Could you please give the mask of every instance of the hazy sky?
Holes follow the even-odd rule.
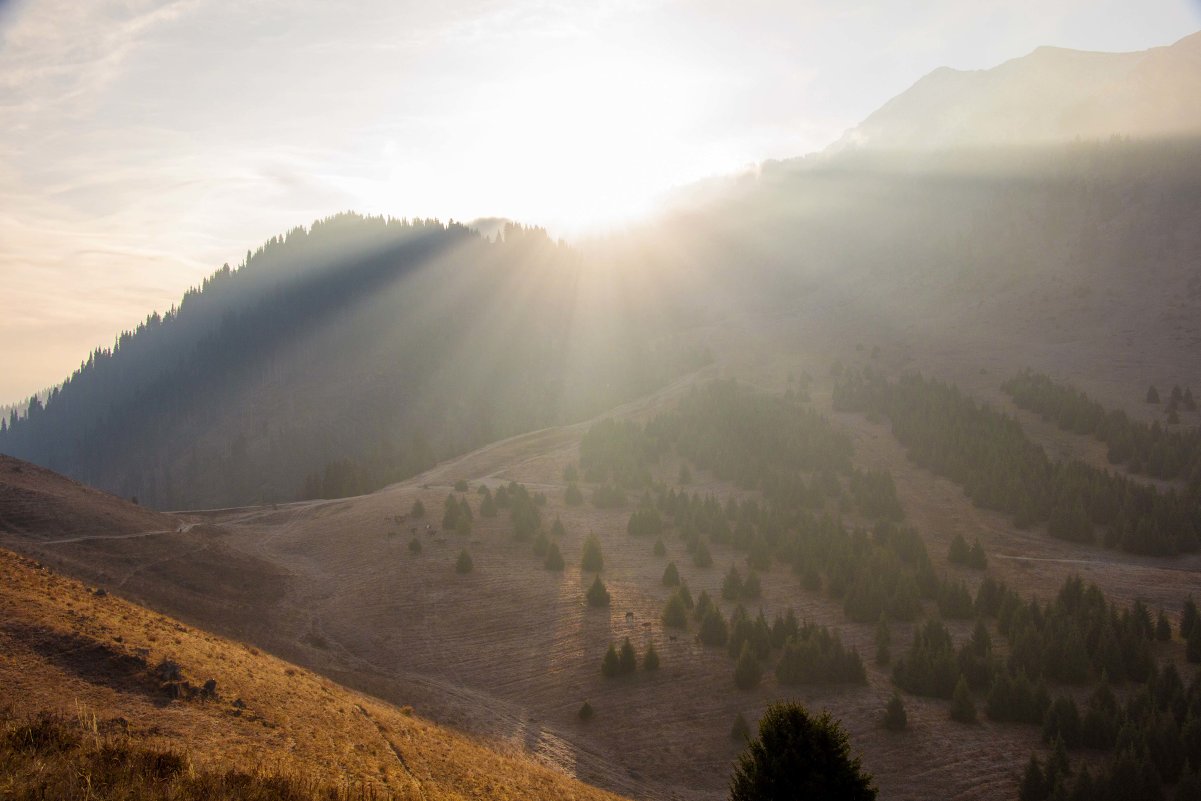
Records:
[[[164,311],[203,276],[278,232],[340,210],[461,219],[495,214],[540,223],[565,236],[628,218],[650,208],[658,192],[700,177],[819,148],[934,67],[986,68],[1045,44],[1096,50],[1132,50],[1167,44],[1201,28],[1200,0],[1006,0],[719,2],[408,0],[345,2],[305,0],[117,0],[0,2],[0,402],[12,401],[60,380],[91,350],[155,310]]]

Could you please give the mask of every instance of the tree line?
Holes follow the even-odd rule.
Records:
[[[875,371],[845,371],[834,386],[834,405],[840,410],[876,413],[888,417],[894,435],[906,448],[911,461],[959,484],[977,506],[1009,513],[1019,528],[1045,522],[1049,535],[1081,543],[1099,543],[1139,554],[1168,555],[1195,550],[1201,537],[1201,496],[1193,492],[1159,491],[1149,485],[1090,466],[1076,459],[1053,462],[1042,448],[1027,437],[1015,419],[969,397],[952,385],[911,373],[891,382]]]

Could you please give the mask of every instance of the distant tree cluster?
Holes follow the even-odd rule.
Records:
[[[969,547],[961,534],[956,534],[949,547],[948,558],[949,563],[967,566],[977,570],[985,570],[987,566],[987,557],[978,539]]]
[[[638,668],[638,659],[636,650],[628,637],[625,637],[619,649],[611,643],[602,661],[601,674],[607,678],[613,678],[633,674]],[[650,672],[658,670],[660,666],[660,660],[654,645],[650,642],[643,657],[642,666],[645,671]]]
[[[618,422],[612,419],[606,419],[590,427],[581,440],[579,465],[586,481],[595,484],[609,484],[628,490],[637,490],[649,485],[651,481],[649,466],[658,462],[667,444],[661,440],[647,436],[642,426],[631,421]]]
[[[893,383],[871,371],[845,371],[835,388],[834,401],[838,409],[874,412],[888,417],[896,437],[916,464],[958,482],[976,505],[1009,513],[1018,527],[1046,521],[1050,535],[1078,542],[1095,542],[1099,527],[1103,544],[1136,553],[1165,555],[1195,550],[1201,537],[1201,493],[1157,492],[1154,487],[1092,467],[1079,460],[1052,462],[1041,447],[1028,439],[1015,419],[970,399],[951,385],[910,374]]]
[[[1108,458],[1111,464],[1121,464],[1131,471],[1162,479],[1187,479],[1194,492],[1201,492],[1201,429],[1170,430],[1156,423],[1148,424],[1133,420],[1122,410],[1107,410],[1078,389],[1055,381],[1046,375],[1027,370],[1006,381],[1001,387],[1020,408],[1031,410],[1064,430],[1092,436],[1108,445]],[[1169,401],[1169,414],[1178,407],[1195,411],[1196,403],[1191,391],[1174,386]],[[1148,396],[1148,402],[1159,403],[1159,393],[1151,386]]]

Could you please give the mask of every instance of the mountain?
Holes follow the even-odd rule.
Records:
[[[0,450],[156,508],[213,506],[363,492],[419,471],[443,458],[507,435],[578,417],[654,387],[680,366],[680,353],[655,349],[655,321],[634,303],[613,309],[600,299],[613,290],[582,269],[579,254],[540,231],[506,223],[492,240],[465,226],[427,221],[400,221],[343,214],[270,240],[235,270],[224,266],[164,316],[153,315],[109,349],[99,349],[44,402],[31,398],[25,416],[12,415],[0,425]]]
[[[474,226],[339,215],[272,239],[235,269],[223,267],[164,316],[153,315],[109,349],[99,349],[63,384],[0,423],[0,450],[157,509],[196,508],[355,495],[413,475],[438,461],[507,436],[579,420],[659,388],[713,360],[740,361],[751,347],[801,348],[799,328],[821,322],[826,336],[892,343],[908,358],[942,353],[946,362],[1030,366],[1083,382],[1094,394],[1144,392],[1148,383],[1185,384],[1197,377],[1201,338],[1201,231],[1201,139],[1182,136],[1198,127],[1201,34],[1141,54],[1100,54],[1044,49],[981,73],[939,71],[889,103],[848,136],[867,145],[763,165],[751,174],[708,183],[655,222],[606,240],[568,245],[505,220],[479,220]],[[1141,139],[1111,139],[1117,119]],[[949,147],[989,142],[984,150]]]
[[[964,71],[943,67],[928,74],[849,131],[831,147],[832,152],[855,147],[930,150],[945,148],[1030,144],[1042,145],[1076,139],[1106,139],[1112,136],[1167,138],[1201,134],[1201,31],[1168,46],[1127,53],[1090,52],[1043,46],[1024,56],[986,70]]]

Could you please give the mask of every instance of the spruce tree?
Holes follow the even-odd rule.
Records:
[[[1044,801],[1050,793],[1042,766],[1036,756],[1032,754],[1028,763],[1019,788],[1019,801]]]
[[[621,669],[619,656],[614,645],[611,643],[602,661],[601,669],[602,675],[609,679],[619,675]]]
[[[493,518],[497,516],[497,508],[493,497],[490,493],[485,495],[480,504],[480,516],[488,518]]]
[[[565,503],[569,506],[581,506],[584,502],[584,497],[578,486],[573,482],[568,485],[565,494]]]
[[[749,738],[750,734],[750,730],[746,720],[742,714],[738,712],[730,731],[730,736],[733,741],[740,743],[745,743]]]
[[[1167,616],[1163,609],[1159,609],[1156,621],[1155,635],[1157,640],[1163,642],[1170,641],[1172,637],[1172,628]]]
[[[728,600],[737,600],[741,597],[743,590],[743,582],[740,574],[736,566],[732,566],[723,579],[721,594],[723,599]]]
[[[884,718],[884,727],[891,731],[900,731],[906,728],[907,724],[907,714],[903,702],[898,693],[894,692],[886,706]]]
[[[707,545],[703,539],[697,541],[693,554],[693,560],[696,567],[701,568],[707,568],[713,566],[713,560]]]
[[[664,571],[661,582],[665,586],[671,587],[678,586],[680,582],[679,572],[675,562],[669,562]]]
[[[565,563],[562,555],[558,547],[557,543],[550,543],[544,562],[544,566],[547,570],[556,571],[562,571],[565,567]]]
[[[971,693],[965,678],[961,675],[955,687],[951,702],[950,716],[953,720],[963,723],[975,723],[977,719],[977,713]]]
[[[757,687],[761,679],[762,671],[757,658],[749,642],[744,642],[735,667],[734,676],[735,685],[740,689],[747,690]]]
[[[987,557],[983,548],[977,538],[968,553],[966,564],[970,567],[977,570],[985,570],[987,567]]]
[[[1185,599],[1182,610],[1179,629],[1181,638],[1187,640],[1194,626],[1201,617],[1199,614],[1197,605],[1191,595]]]
[[[594,534],[590,533],[583,546],[581,561],[581,569],[587,572],[598,572],[602,571],[604,562],[599,541]]]
[[[589,701],[585,700],[579,710],[577,714],[580,720],[586,722],[592,719],[594,715],[594,710]]]
[[[589,606],[596,607],[608,607],[610,604],[610,594],[601,580],[600,576],[596,576],[586,595]]]
[[[876,655],[876,663],[880,666],[887,666],[890,661],[891,631],[887,619],[887,615],[881,614],[875,633]]]
[[[563,538],[566,534],[566,529],[559,516],[557,514],[551,528],[550,534],[557,538]]]
[[[969,549],[965,540],[960,533],[956,533],[950,544],[948,555],[948,561],[954,564],[958,564],[962,565],[967,564],[969,553]]]
[[[470,573],[473,568],[473,562],[468,552],[465,549],[460,552],[455,564],[455,571],[460,574]]]
[[[673,594],[666,603],[662,616],[662,622],[665,627],[670,628],[685,628],[687,624],[687,611],[678,594]]]
[[[686,581],[681,579],[681,581],[676,591],[676,595],[678,595],[686,610],[690,610],[694,607],[694,602]]]
[[[1186,657],[1189,663],[1201,663],[1201,624],[1194,624],[1192,627],[1186,643]]]
[[[620,674],[625,675],[635,672],[637,668],[637,659],[636,652],[629,638],[625,637],[619,653],[619,670]]]
[[[425,517],[425,509],[424,505],[420,499],[416,499],[412,505],[410,512],[411,517],[419,519]]]
[[[728,629],[727,624],[720,610],[716,606],[712,606],[701,621],[698,638],[702,644],[712,646],[722,646],[727,643],[728,635]]]
[[[750,742],[736,764],[730,785],[730,801],[763,801],[767,799],[837,799],[841,801],[874,801],[877,793],[870,776],[862,771],[860,759],[851,755],[848,737],[839,724],[826,713],[814,718],[802,707],[796,703],[780,702],[771,705],[760,720],[757,738]]]
[[[652,672],[658,670],[660,666],[660,660],[653,643],[648,644],[647,649],[643,658],[643,669],[648,672]]]
[[[757,572],[751,571],[744,582],[742,589],[742,598],[753,600],[759,598],[761,594],[761,585]]]

